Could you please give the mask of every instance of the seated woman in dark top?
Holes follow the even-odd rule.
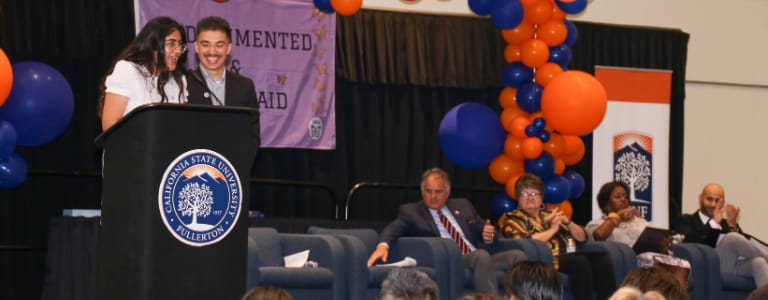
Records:
[[[554,267],[567,275],[575,299],[592,299],[594,290],[598,299],[607,299],[615,288],[615,283],[612,265],[609,255],[602,253],[566,253],[566,248],[570,239],[580,242],[584,242],[588,239],[583,228],[569,219],[560,211],[556,209],[552,211],[542,210],[544,183],[539,177],[531,174],[524,174],[517,181],[515,187],[516,197],[518,201],[518,209],[506,213],[498,220],[502,236],[509,238],[532,238],[546,243],[552,251],[554,259]]]

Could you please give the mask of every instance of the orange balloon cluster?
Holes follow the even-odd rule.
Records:
[[[0,49],[0,106],[2,106],[5,102],[10,93],[11,88],[13,83],[13,76],[12,67],[10,61],[5,53],[1,47]]]
[[[489,172],[494,181],[505,185],[506,191],[511,198],[515,197],[514,187],[518,178],[526,172],[527,161],[551,156],[554,160],[554,167],[547,174],[551,176],[560,176],[566,171],[566,167],[577,164],[584,157],[585,145],[580,136],[593,131],[601,121],[607,106],[607,101],[601,85],[591,75],[577,71],[565,71],[563,61],[550,57],[550,50],[565,43],[569,35],[565,20],[566,14],[553,0],[519,0],[523,7],[523,19],[517,27],[501,30],[501,35],[507,44],[504,50],[504,58],[507,63],[517,63],[533,70],[533,81],[542,88],[540,96],[540,111],[533,101],[536,95],[524,85],[506,86],[499,95],[499,103],[503,110],[500,119],[507,133],[503,151],[489,166]],[[567,199],[557,204],[546,204],[549,210],[557,208],[570,217],[573,213],[571,204]]]

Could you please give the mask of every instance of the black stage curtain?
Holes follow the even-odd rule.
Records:
[[[490,197],[504,188],[493,182],[486,169],[468,170],[456,167],[439,152],[438,129],[443,115],[455,105],[468,101],[483,103],[498,111],[497,98],[503,61],[503,43],[498,30],[485,18],[422,15],[372,11],[363,11],[351,17],[337,17],[336,89],[337,149],[332,151],[293,149],[263,149],[253,168],[252,177],[298,180],[329,187],[330,194],[311,187],[275,186],[258,182],[253,184],[252,209],[259,209],[269,217],[298,217],[332,219],[338,213],[343,219],[343,204],[351,187],[360,181],[378,181],[417,185],[424,169],[435,166],[444,168],[453,175],[454,196],[470,197],[482,215],[490,216]],[[134,37],[132,1],[44,0],[18,1],[0,0],[0,45],[12,61],[37,60],[57,68],[69,81],[75,95],[76,108],[72,121],[63,135],[45,146],[17,148],[29,164],[30,176],[20,188],[0,191],[0,245],[30,245],[30,251],[0,249],[0,262],[9,268],[0,268],[0,288],[13,299],[39,298],[44,276],[45,247],[49,222],[65,208],[98,208],[100,204],[99,152],[92,140],[100,131],[95,108],[99,82],[114,57]],[[673,83],[670,178],[670,210],[673,217],[681,211],[684,78],[688,35],[681,31],[576,23],[580,31],[571,68],[591,71],[594,64],[673,70]],[[349,207],[350,220],[389,220],[395,215],[397,204],[420,199],[417,190],[371,189],[361,191]],[[587,179],[587,190],[581,198],[573,200],[576,221],[583,224],[590,218],[591,154],[589,147],[585,159],[574,169]],[[61,262],[48,261],[49,268]],[[476,191],[463,191],[468,186]]]

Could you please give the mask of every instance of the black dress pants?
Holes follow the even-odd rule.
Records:
[[[569,284],[575,300],[592,300],[595,293],[597,299],[608,299],[616,289],[612,262],[608,253],[576,253],[563,254],[559,256],[559,271],[568,275]]]

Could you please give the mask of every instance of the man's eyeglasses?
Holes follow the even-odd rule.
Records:
[[[172,40],[166,40],[165,45],[166,51],[170,50],[174,50],[179,49],[183,54],[187,49],[187,45],[181,42],[182,41]]]
[[[532,197],[536,197],[540,195],[542,193],[536,192],[531,192],[529,193],[525,192],[521,192],[520,194],[520,198]]]

